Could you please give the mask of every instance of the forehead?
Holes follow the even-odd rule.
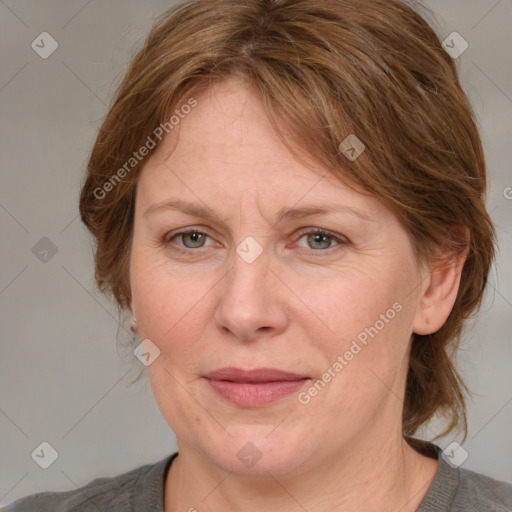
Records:
[[[374,208],[376,200],[352,190],[319,163],[315,162],[297,147],[304,159],[299,161],[290,152],[273,128],[261,101],[253,92],[238,81],[232,80],[215,84],[209,89],[196,96],[197,105],[181,119],[178,126],[167,135],[143,168],[137,194],[144,210],[152,204],[165,200],[169,195],[185,197],[189,200],[220,203],[224,206],[242,208],[241,203],[248,205],[253,202],[265,209],[279,209],[283,204],[294,203],[304,200],[364,204],[364,208]]]
[[[297,166],[292,156],[275,131],[267,115],[263,103],[243,82],[232,79],[213,84],[210,88],[193,97],[198,104],[179,121],[178,125],[167,134],[159,147],[151,157],[146,167],[151,168],[158,166],[166,161],[178,166],[184,159],[189,164],[197,162],[203,164],[208,162],[208,169],[219,163],[228,164],[241,170],[259,168],[260,173],[264,173],[268,163],[288,163],[284,170],[293,162],[296,177],[309,176],[312,171],[316,176],[324,174],[317,164],[312,165],[312,170],[308,173],[301,173],[303,166]]]

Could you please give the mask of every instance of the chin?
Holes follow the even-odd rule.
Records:
[[[234,436],[224,435],[222,439],[214,440],[205,450],[212,462],[225,471],[240,475],[268,477],[268,473],[274,476],[283,475],[297,470],[314,452],[313,444],[309,440],[306,448],[303,440],[307,437],[306,433],[292,432],[281,427],[255,427],[241,426],[237,428],[230,428],[229,432]]]

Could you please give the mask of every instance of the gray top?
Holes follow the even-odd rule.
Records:
[[[60,492],[46,492],[38,493],[19,499],[3,508],[1,512],[163,512],[163,495],[165,478],[170,464],[179,453],[175,453],[155,463],[142,466],[117,476],[108,478],[98,478],[78,489]],[[432,483],[417,512],[512,512],[512,484],[495,480],[487,476],[462,468],[452,468],[441,455],[443,451],[436,445],[429,443],[430,449],[436,453],[439,461],[439,467]]]

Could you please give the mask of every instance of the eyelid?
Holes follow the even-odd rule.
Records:
[[[305,228],[301,228],[298,232],[299,240],[303,236],[307,234],[323,234],[328,236],[332,238],[341,243],[348,243],[348,239],[346,237],[337,234],[329,230],[323,228],[313,227],[307,227]]]
[[[332,256],[333,253],[349,245],[349,240],[345,237],[341,235],[338,235],[326,229],[315,227],[307,227],[299,230],[295,238],[294,244],[297,244],[298,242],[303,236],[311,234],[313,235],[318,234],[326,236],[337,243],[333,246],[323,249],[311,249],[306,247],[298,246],[302,250],[307,252],[312,257],[325,257]]]
[[[212,238],[208,233],[209,232],[205,228],[192,226],[192,227],[183,228],[182,230],[174,231],[169,232],[164,235],[163,240],[166,245],[170,244],[172,239],[176,238],[180,235],[192,233],[198,233],[206,236]],[[177,246],[185,250],[192,250],[181,246]],[[196,249],[191,249],[197,251],[203,248]]]
[[[299,229],[295,237],[295,243],[307,234],[320,234],[325,235],[337,242],[336,246],[318,250],[309,249],[310,252],[317,253],[327,253],[339,246],[349,245],[350,241],[342,235],[338,235],[326,229],[310,226]],[[207,228],[191,226],[177,231],[172,231],[164,235],[163,241],[166,246],[170,244],[172,239],[184,234],[195,233],[201,234],[209,238],[213,239],[209,234]],[[199,252],[207,247],[192,248],[188,248],[178,245],[176,250],[183,252],[188,252],[192,251]],[[301,248],[307,250],[307,248]]]

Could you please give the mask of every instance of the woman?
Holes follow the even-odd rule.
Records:
[[[485,207],[486,172],[483,150],[470,105],[460,85],[455,66],[429,25],[412,8],[397,0],[243,0],[196,0],[174,7],[156,23],[121,84],[93,148],[80,201],[81,219],[97,239],[96,274],[98,286],[133,314],[131,329],[143,341],[134,351],[145,365],[158,406],[177,438],[178,453],[114,478],[98,479],[75,491],[32,495],[7,506],[7,512],[35,510],[204,511],[234,510],[383,511],[511,510],[512,485],[459,467],[464,449],[456,443],[444,451],[413,436],[437,412],[449,420],[443,434],[466,427],[464,384],[451,359],[465,321],[479,307],[494,254],[494,229]]]

